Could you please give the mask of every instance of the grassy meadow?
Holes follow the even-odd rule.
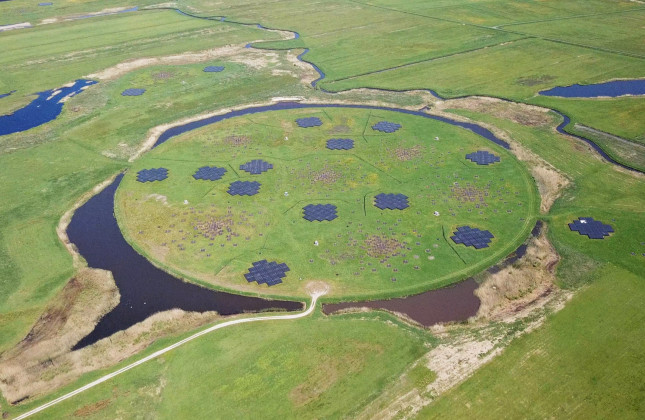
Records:
[[[282,296],[307,296],[305,285],[313,279],[331,284],[329,297],[394,296],[435,288],[463,279],[499,261],[524,241],[534,224],[539,200],[533,180],[509,152],[485,139],[466,130],[428,119],[388,111],[315,108],[244,116],[226,120],[174,138],[151,151],[132,167],[118,190],[116,212],[125,236],[142,254],[189,279],[237,291]],[[282,284],[272,287],[247,282],[243,275],[255,260],[286,262],[291,270]],[[488,248],[478,250],[454,243],[449,238],[458,226],[465,225],[491,231],[495,237]],[[336,204],[338,219],[312,223],[303,219],[303,208],[309,204]],[[409,207],[403,210],[379,210],[373,203],[378,193],[401,193],[409,197]],[[259,194],[250,197],[227,194],[231,181],[260,181]],[[169,178],[161,182],[141,183],[136,180],[138,170],[161,167],[169,169]],[[192,176],[201,166],[217,166],[228,170],[221,180],[213,181],[195,180]],[[465,154],[484,149],[502,158],[500,162],[484,167],[465,159]],[[274,168],[253,176],[238,167],[255,158],[270,162]],[[349,151],[326,149],[328,138],[353,138],[355,147]],[[403,125],[397,132],[388,135],[370,128],[380,121],[391,121]],[[323,122],[321,127],[300,128],[295,120],[316,115]],[[218,232],[209,230],[214,223],[220,227]]]
[[[4,31],[0,37],[0,49],[5,52],[0,58],[0,66],[5,70],[0,78],[0,94],[16,90],[11,96],[0,100],[0,114],[8,113],[30,101],[34,93],[54,88],[128,60],[206,50],[232,44],[244,45],[248,41],[256,39],[279,39],[278,35],[257,28],[185,17],[174,11],[165,10],[161,11],[141,11],[97,18],[85,19],[39,26],[25,30]]]
[[[61,115],[54,121],[26,132],[3,136],[0,140],[0,193],[4,197],[0,205],[0,215],[2,219],[0,253],[0,349],[10,346],[25,335],[48,301],[74,273],[71,258],[56,236],[55,228],[60,218],[80,196],[111,175],[128,167],[127,159],[139,148],[151,127],[219,107],[238,105],[240,93],[249,101],[264,101],[274,96],[296,94],[301,91],[296,77],[287,72],[273,76],[272,70],[290,70],[290,65],[276,55],[271,68],[219,60],[206,61],[196,64],[158,66],[141,69],[116,80],[102,82],[68,101]],[[186,26],[200,21],[180,17],[177,13],[166,11],[95,19],[92,24],[96,26],[103,19],[144,19],[151,23],[162,23],[165,17]],[[37,89],[25,88],[28,92],[55,87],[63,81],[74,80],[90,69],[62,66],[58,72],[49,71],[56,80]],[[101,70],[102,66],[115,64],[135,53],[132,49],[128,56],[119,58],[106,54],[107,64],[88,56],[83,65],[91,66],[91,71]],[[154,42],[154,54],[173,54],[183,51],[171,43]],[[141,97],[124,97],[119,94],[130,87],[143,87],[148,91]],[[65,24],[51,24],[47,30],[57,32],[63,37],[74,35]],[[16,43],[21,33],[29,38],[23,42],[37,42],[32,33],[16,31],[2,34],[0,42],[9,34]],[[259,30],[234,26],[232,31],[256,40]],[[228,37],[213,37],[201,47],[226,45]],[[206,73],[201,70],[207,65],[224,65],[227,69],[221,73]],[[8,63],[13,55],[4,55],[3,59]],[[70,53],[74,44],[64,43]],[[206,22],[216,29],[220,23]],[[14,60],[12,66],[18,66],[19,62]]]
[[[413,329],[384,316],[348,316],[328,318],[319,316],[295,321],[266,322],[236,326],[205,336],[159,358],[132,370],[79,396],[58,405],[34,418],[67,418],[80,417],[94,419],[122,417],[197,417],[256,418],[259,413],[283,418],[324,417],[340,417],[357,412],[394,381],[410,364],[421,356],[433,341]],[[95,376],[98,372],[66,388],[70,391]],[[35,401],[28,406],[21,407],[20,412],[39,403]],[[145,352],[150,352],[164,343],[160,342]],[[163,341],[169,344],[176,339]]]
[[[309,47],[308,58],[327,74],[318,87],[336,92],[359,88],[436,90],[442,96],[487,95],[556,109],[572,117],[571,132],[576,123],[644,144],[643,97],[571,99],[538,96],[538,92],[555,86],[644,77],[644,5],[629,0],[487,0],[233,1],[179,0],[177,8],[203,16],[226,16],[229,20],[297,31],[300,39],[283,41],[279,35],[246,25],[190,18],[173,11],[142,11],[70,21],[69,16],[134,5],[124,2],[61,0],[46,8],[16,0],[0,3],[0,25],[31,21],[33,28],[0,32],[0,94],[18,91],[0,100],[0,114],[7,114],[31,101],[34,94],[136,58],[165,56],[254,42],[257,46],[295,51],[245,49],[235,56],[141,68],[101,82],[68,101],[57,120],[25,132],[0,138],[0,354],[25,337],[46,306],[76,272],[71,258],[54,231],[62,215],[92,187],[122,170],[127,172],[117,196],[116,214],[128,240],[152,261],[199,284],[246,293],[302,297],[304,280],[319,279],[332,284],[330,299],[402,295],[437,287],[482,270],[523,242],[536,214],[536,192],[524,164],[502,149],[469,132],[442,123],[398,114],[340,109],[311,109],[249,116],[225,121],[176,138],[130,163],[152,127],[228,107],[266,101],[275,96],[301,96],[311,100],[391,101],[421,108],[419,97],[360,91],[331,95],[300,82],[300,70],[285,58]],[[423,410],[418,417],[485,418],[643,418],[643,309],[645,266],[645,184],[642,177],[606,163],[582,141],[555,133],[560,117],[553,113],[550,124],[527,126],[481,112],[452,109],[453,113],[497,127],[559,170],[572,181],[544,218],[550,240],[561,257],[556,273],[558,287],[575,294],[561,311],[547,316],[542,327],[516,340],[497,358]],[[405,324],[390,315],[369,313],[326,317],[318,311],[311,317],[295,321],[236,326],[208,335],[42,413],[40,418],[238,417],[325,418],[354,417],[405,374],[420,391],[436,376],[415,361],[445,338]],[[166,230],[191,229],[208,213],[220,218],[220,204],[234,209],[242,240],[252,245],[244,252],[226,244],[210,259],[200,256],[209,243],[184,241],[186,252],[163,245]],[[33,408],[182,338],[188,334],[160,339],[146,350],[111,369],[91,372],[72,384],[14,407],[0,397],[1,413],[10,417]],[[384,263],[367,259],[358,241],[369,231],[396,231],[409,254]],[[264,258],[287,262],[292,269],[282,285],[267,290],[241,278],[251,261]],[[490,249],[452,248],[441,236],[462,223],[490,230],[496,236]],[[370,196],[387,188],[408,194],[412,207],[393,215],[370,208]],[[304,222],[301,207],[313,200],[338,202],[340,218],[328,224]],[[612,225],[616,232],[603,240],[590,240],[567,227],[577,217],[591,217]],[[456,198],[462,182],[475,189],[505,192],[483,212]],[[638,148],[606,138],[595,139],[615,158],[637,165],[644,160]],[[229,198],[226,188],[235,179],[263,182],[250,210],[245,209],[252,197]],[[479,168],[462,159],[470,150],[487,149],[502,157],[501,163]],[[274,163],[274,169],[256,177],[239,172],[239,164],[259,157]],[[137,170],[162,166],[171,170],[165,182],[136,183]],[[221,181],[195,181],[191,175],[202,165],[228,167]],[[323,148],[327,138],[354,138],[356,148],[350,156]],[[403,123],[403,129],[391,135],[374,134],[368,127],[381,119]],[[293,119],[317,115],[325,123],[319,128],[298,129]],[[329,184],[304,181],[333,171],[341,176]],[[235,149],[225,142],[232,136],[254,140]],[[141,97],[120,96],[126,88],[145,88]],[[223,73],[203,73],[206,65],[225,65]],[[183,212],[175,223],[168,218],[169,209]],[[416,167],[430,168],[420,180]],[[415,255],[426,264],[415,271]],[[44,19],[58,19],[55,23],[36,25]],[[512,335],[514,324],[500,325]]]
[[[644,411],[642,378],[645,374],[645,354],[642,343],[645,338],[645,316],[641,305],[645,297],[645,284],[642,277],[610,265],[596,272],[594,282],[578,294],[561,311],[549,318],[546,324],[534,332],[515,341],[498,357],[457,388],[446,393],[422,411],[417,418],[422,419],[449,418],[462,419],[476,417],[482,419],[515,418],[536,419],[547,418],[610,418],[633,419],[642,418]]]

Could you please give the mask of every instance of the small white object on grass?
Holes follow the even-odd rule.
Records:
[[[285,141],[288,141],[288,136],[285,136]]]
[[[436,138],[435,136],[435,140],[438,141],[439,139],[438,135]]]
[[[289,195],[290,194],[286,191],[285,190],[284,195],[285,197]]]
[[[440,213],[438,211],[434,211],[434,215],[436,216],[440,216]]]
[[[186,205],[189,204],[188,200],[184,200],[184,204]]]
[[[315,247],[316,246],[320,245],[319,244],[319,243],[316,239],[314,242]]]

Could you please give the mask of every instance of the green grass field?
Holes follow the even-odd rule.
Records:
[[[633,419],[641,418],[644,412],[642,379],[645,374],[645,352],[642,344],[645,337],[645,314],[642,309],[642,303],[645,299],[645,284],[642,277],[609,265],[597,273],[597,280],[573,299],[563,310],[550,318],[546,324],[533,333],[514,341],[503,354],[479,371],[462,385],[444,395],[421,412],[418,418],[424,419],[448,417],[458,419],[477,417],[482,419],[515,418],[537,419],[542,418],[610,418]]]
[[[330,297],[393,296],[440,287],[480,271],[506,256],[524,241],[535,222],[538,199],[533,181],[509,152],[468,131],[425,118],[378,110],[324,109],[303,109],[245,116],[227,120],[169,140],[135,164],[119,188],[116,211],[125,236],[147,256],[176,272],[204,283],[244,292],[286,296],[307,296],[305,285],[312,280],[321,280],[331,285]],[[272,287],[247,282],[243,275],[253,262],[264,259],[287,263],[291,270],[282,284]],[[495,237],[489,248],[479,250],[454,243],[449,238],[458,226],[467,225],[492,232]],[[310,204],[336,204],[338,219],[312,223],[303,219],[303,208]],[[381,210],[374,205],[374,197],[381,193],[405,194],[410,206],[403,210]],[[231,181],[260,181],[259,193],[251,197],[230,196],[227,191]],[[169,169],[169,178],[161,182],[137,183],[137,170],[161,167]],[[226,168],[227,172],[219,181],[196,180],[191,177],[202,165]],[[465,154],[484,149],[502,158],[500,162],[486,167],[465,159]],[[270,162],[274,168],[256,176],[238,168],[255,158]],[[325,148],[328,138],[354,138],[354,149],[338,151]],[[380,121],[391,121],[403,125],[396,133],[386,134],[370,128]],[[296,119],[317,115],[323,123],[321,127],[298,128]]]
[[[40,418],[81,418],[149,417],[198,417],[255,418],[258,413],[284,418],[316,417],[320,418],[341,417],[360,410],[401,374],[407,366],[421,356],[431,342],[416,330],[372,317],[365,320],[353,315],[328,319],[319,317],[295,321],[258,323],[231,327],[201,338],[150,363],[142,365],[103,385],[44,412]]]
[[[5,52],[0,59],[0,65],[5,71],[0,78],[0,92],[18,91],[11,96],[0,101],[0,113],[7,113],[31,100],[31,95],[37,92],[56,88],[80,78],[128,60],[189,52],[196,52],[229,44],[243,44],[254,39],[280,39],[277,35],[251,27],[184,17],[174,11],[145,11],[38,26],[27,30],[16,30],[3,33],[0,39],[0,49]],[[34,73],[40,76],[34,79]]]
[[[644,77],[644,4],[626,0],[343,0],[231,1],[179,0],[177,8],[202,16],[227,16],[228,22],[190,18],[173,11],[142,11],[70,21],[69,16],[136,4],[117,1],[56,0],[50,8],[17,0],[0,3],[0,25],[31,21],[33,28],[0,32],[0,94],[18,91],[0,100],[0,116],[28,104],[36,93],[137,58],[166,56],[249,43],[285,51],[242,49],[234,56],[145,67],[98,83],[67,102],[57,120],[25,132],[0,137],[0,354],[22,340],[56,294],[75,273],[72,259],[54,231],[62,215],[90,188],[121,171],[128,170],[118,194],[117,216],[130,242],[153,261],[200,284],[252,294],[303,297],[303,283],[319,278],[333,285],[331,299],[401,295],[440,286],[487,268],[523,241],[535,218],[535,188],[522,161],[474,134],[441,123],[382,112],[313,109],[257,115],[230,120],[176,138],[132,163],[127,160],[140,148],[152,127],[204,113],[287,96],[301,96],[311,101],[391,102],[417,108],[427,105],[419,96],[360,90],[333,96],[300,81],[301,70],[285,58],[310,48],[308,56],[327,76],[317,87],[336,92],[357,88],[432,89],[444,96],[486,95],[557,109],[576,123],[644,144],[643,96],[608,99],[570,99],[538,96],[538,92],[550,87]],[[512,343],[503,354],[421,412],[420,418],[643,418],[643,280],[645,276],[645,185],[641,177],[618,169],[600,159],[583,142],[554,133],[560,118],[552,113],[552,125],[526,126],[485,113],[457,109],[449,111],[498,128],[567,176],[571,183],[544,218],[550,240],[562,258],[556,269],[557,285],[575,295],[562,311],[548,316],[541,327]],[[318,310],[311,318],[281,323],[252,324],[218,331],[42,413],[41,418],[113,418],[238,417],[329,418],[354,417],[384,393],[423,388],[436,377],[421,364],[411,367],[426,351],[450,338],[404,325],[390,315],[361,314],[324,317]],[[210,260],[199,256],[210,242],[183,240],[186,251],[161,246],[167,229],[188,229],[210,212],[220,218],[224,198],[241,224],[239,240],[252,246],[244,253],[226,244]],[[238,172],[238,165],[254,158],[274,159],[275,169],[257,177],[263,184],[250,216],[239,211],[250,196],[232,202],[225,192],[230,180],[255,178]],[[13,407],[0,397],[2,416],[15,416],[188,335],[164,338],[110,370],[89,372],[73,383]],[[459,259],[439,234],[443,226],[449,231],[462,222],[490,230],[496,235],[491,248],[479,251],[458,247]],[[365,257],[360,244],[368,230],[396,231],[410,255],[393,257],[385,263]],[[270,289],[247,283],[241,276],[258,257],[287,262],[292,269],[283,284]],[[453,180],[490,192],[519,193],[510,200],[492,202],[484,214],[453,196]],[[397,187],[409,196],[412,207],[396,214],[377,214],[368,201],[375,190]],[[315,199],[337,201],[341,218],[327,224],[308,224],[300,216],[303,203]],[[568,223],[585,215],[612,225],[616,232],[603,240],[592,240],[569,230]],[[644,160],[637,147],[600,137],[597,142],[613,156],[635,166]],[[487,149],[502,157],[501,163],[487,168],[468,167],[462,157],[470,148]],[[228,165],[229,170],[221,182],[193,181],[191,174],[203,165]],[[170,168],[170,179],[160,183],[138,184],[134,179],[139,169],[162,166]],[[392,135],[366,135],[365,127],[381,119],[402,122],[405,128]],[[324,149],[325,139],[354,137],[357,147],[350,157]],[[326,123],[320,128],[298,129],[292,120],[301,116],[319,116]],[[299,32],[300,39],[281,41],[281,35],[230,20]],[[224,142],[229,135],[246,135],[253,140],[243,152]],[[309,182],[310,176],[331,171],[342,176],[329,186]],[[183,222],[171,222],[166,211],[183,209],[186,198],[190,206]],[[134,87],[148,89],[142,97],[122,97],[121,91]],[[363,209],[373,211],[366,220],[342,224],[347,216],[360,216]],[[223,73],[203,73],[205,65],[225,65]],[[169,207],[152,198],[151,194],[164,195]],[[433,167],[419,178],[414,167]],[[511,335],[516,324],[498,325]],[[415,254],[426,264],[415,270]],[[394,159],[400,150],[412,160]],[[466,323],[456,330],[471,333]]]

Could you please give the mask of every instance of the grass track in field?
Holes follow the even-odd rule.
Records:
[[[256,418],[258,413],[271,414],[282,418],[335,417],[358,411],[400,375],[407,366],[423,354],[427,340],[415,331],[396,323],[386,323],[376,319],[392,319],[383,315],[377,317],[371,315],[364,319],[354,316],[328,318],[314,317],[290,322],[240,325],[199,339],[148,364],[143,365],[52,408],[33,418],[59,418],[86,413],[92,418],[112,418],[120,416],[155,415],[162,417],[197,417]]]

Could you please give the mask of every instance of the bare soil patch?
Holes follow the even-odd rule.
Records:
[[[104,409],[110,404],[111,400],[109,399],[105,399],[92,404],[86,405],[74,411],[74,416],[79,417],[85,417],[90,416]]]
[[[250,137],[242,135],[230,135],[232,136],[227,136],[224,140],[227,144],[238,147],[248,145],[252,141]]]
[[[526,254],[514,264],[504,268],[493,274],[487,274],[483,282],[475,292],[482,302],[477,317],[493,320],[504,320],[509,321],[517,318],[518,314],[531,305],[535,306],[540,301],[547,297],[555,288],[555,268],[559,260],[559,256],[547,238],[545,227],[538,237],[530,238],[527,248]]]
[[[445,110],[449,108],[456,108],[468,110],[476,112],[486,113],[493,116],[510,120],[519,124],[536,127],[543,126],[547,126],[552,123],[552,119],[549,113],[549,109],[540,107],[506,101],[495,98],[474,96],[463,98],[444,101],[436,105],[441,110]]]
[[[395,149],[395,154],[396,158],[400,161],[409,161],[420,157],[423,153],[423,149],[419,144],[410,148],[399,148]]]
[[[364,247],[368,255],[372,257],[379,258],[394,256],[398,254],[400,250],[405,248],[404,244],[396,239],[377,235],[373,235],[365,240]]]
[[[327,166],[320,171],[312,174],[311,178],[315,182],[326,184],[332,184],[336,182],[340,178],[340,174]]]
[[[67,362],[57,363],[81,338],[90,333],[101,318],[118,304],[120,296],[110,272],[95,269],[83,268],[71,279],[37,321],[25,338],[13,348],[0,355],[0,388],[8,401],[15,401],[38,392],[38,378],[42,377],[53,378],[59,372],[67,371],[69,367]]]

